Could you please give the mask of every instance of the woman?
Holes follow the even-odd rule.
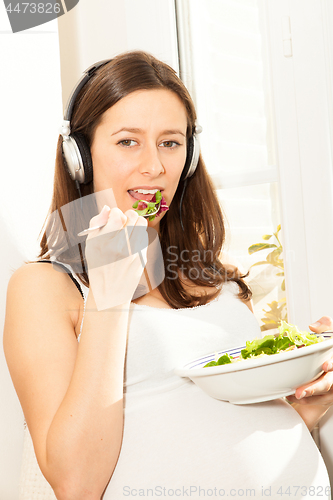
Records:
[[[329,484],[325,466],[303,421],[291,406],[281,400],[253,405],[237,406],[210,398],[192,383],[173,374],[174,368],[199,355],[239,344],[261,334],[250,308],[250,291],[237,270],[222,265],[218,258],[224,239],[223,220],[217,199],[201,158],[191,175],[184,179],[195,140],[196,115],[190,96],[171,68],[142,51],[121,55],[93,70],[70,105],[69,128],[58,141],[54,190],[51,212],[60,214],[62,207],[80,198],[112,189],[116,206],[102,208],[97,199],[98,213],[90,222],[90,227],[104,226],[92,231],[78,252],[58,251],[58,259],[77,274],[58,273],[48,262],[27,264],[15,272],[9,283],[4,343],[7,361],[24,413],[40,468],[59,500],[93,499],[117,499],[126,496],[175,496],[197,498],[204,496],[225,496],[264,495],[282,499],[289,487],[298,486],[304,489],[292,493],[295,499],[327,491]],[[163,255],[165,276],[163,282],[143,295],[132,296],[142,276],[137,256],[108,263],[109,241],[126,230],[130,245],[135,235],[145,233],[150,227],[158,232]],[[333,403],[331,367],[325,364],[326,374],[306,388],[307,396],[299,400],[296,408],[310,429]],[[131,208],[137,198],[160,189],[169,210],[148,221]],[[85,162],[86,171],[83,177],[75,178],[82,165],[73,168],[66,142],[74,133]],[[50,258],[49,247],[61,241],[60,232],[49,223],[41,242],[40,260]],[[332,328],[329,318],[322,318],[312,330],[323,331]],[[85,302],[72,282],[79,279]],[[97,253],[105,265],[93,262]],[[304,388],[299,388],[296,394],[299,398]],[[112,279],[118,279],[116,292]],[[116,305],[118,293],[123,299]]]

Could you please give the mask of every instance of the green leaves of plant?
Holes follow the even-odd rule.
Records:
[[[281,225],[279,224],[276,231],[272,234],[266,234],[262,237],[265,242],[254,244],[249,247],[248,251],[250,255],[263,250],[272,249],[272,251],[267,254],[266,259],[254,263],[251,267],[262,265],[271,265],[278,268],[279,272],[275,276],[284,277],[284,263],[281,256],[283,249],[279,236],[279,232],[281,231]],[[273,301],[268,305],[270,309],[268,311],[264,310],[265,315],[261,319],[264,323],[261,327],[262,332],[263,331],[275,328],[281,320],[287,320],[287,314],[286,299],[284,298],[279,301]],[[283,279],[280,290],[285,291],[285,280]],[[265,243],[273,237],[274,237],[277,243]]]
[[[287,321],[287,316],[286,299],[284,298],[277,301],[273,301],[267,304],[269,311],[263,310],[265,314],[260,320],[264,323],[261,327],[261,331],[264,331],[276,328],[281,320]]]
[[[270,248],[274,248],[278,247],[274,244],[260,243],[252,245],[248,248],[248,252],[250,255],[256,252],[266,249]]]
[[[248,252],[250,255],[256,252],[272,248],[275,249],[266,256],[266,261],[260,261],[254,264],[250,267],[266,264],[270,264],[281,269],[284,273],[284,266],[283,259],[279,258],[283,250],[281,243],[278,237],[278,234],[281,229],[281,225],[278,225],[277,230],[273,235],[267,234],[262,236],[264,240],[268,240],[274,236],[278,244],[270,243],[259,243],[251,245],[248,249]],[[278,276],[284,276],[284,274],[279,273]]]
[[[279,258],[281,253],[282,253],[282,247],[278,247],[280,248],[277,248],[273,251],[267,255],[266,259],[268,263],[283,270],[284,272],[284,267],[283,260]]]

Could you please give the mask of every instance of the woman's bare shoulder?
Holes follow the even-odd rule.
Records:
[[[14,271],[9,281],[17,284],[22,283],[31,282],[32,285],[37,285],[39,282],[41,285],[49,283],[53,285],[63,286],[65,289],[72,281],[64,268],[47,262],[29,262]],[[75,290],[79,293],[76,287],[69,287],[69,291]]]
[[[11,280],[22,279],[26,278],[33,279],[37,277],[48,276],[48,277],[55,276],[59,276],[68,273],[64,272],[58,272],[58,267],[60,271],[60,266],[52,265],[54,264],[47,262],[38,261],[34,262],[29,262],[24,264],[20,267],[14,271],[11,277]],[[57,268],[56,274],[54,273]]]
[[[25,264],[16,270],[14,272],[9,280],[7,294],[7,303],[14,301],[17,307],[24,309],[25,305],[29,307],[34,306],[45,311],[49,309],[57,310],[67,310],[75,328],[82,314],[84,304],[81,294],[67,273],[61,270],[60,266],[54,266],[50,263],[34,262]]]

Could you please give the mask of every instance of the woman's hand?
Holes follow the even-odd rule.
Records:
[[[323,364],[322,368],[325,373],[313,382],[300,386],[296,391],[294,396],[288,396],[286,399],[291,402],[294,408],[302,418],[310,431],[314,428],[327,411],[333,404],[333,357]],[[322,333],[333,329],[333,319],[325,315],[309,327],[314,333]]]
[[[105,205],[101,212],[90,220],[90,228],[104,223],[104,227],[89,234],[86,243],[86,259],[90,284],[95,301],[98,310],[108,309],[131,301],[142,274],[147,261],[146,256],[148,244],[147,221],[133,210],[129,210],[123,213],[118,207],[111,209]]]
[[[313,382],[300,386],[296,391],[294,396],[287,396],[289,401],[305,405],[310,404],[315,404],[329,406],[333,405],[333,357],[321,366],[325,373]],[[322,333],[329,330],[333,330],[333,319],[327,316],[326,315],[310,326],[311,330],[316,333]]]

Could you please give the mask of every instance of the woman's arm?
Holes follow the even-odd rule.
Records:
[[[67,275],[56,271],[48,264],[29,264],[15,272],[8,285],[6,318],[4,332],[4,346],[6,357],[15,388],[21,403],[33,441],[38,462],[43,473],[53,488],[58,500],[99,499],[115,467],[121,446],[123,423],[123,377],[129,304],[101,312],[97,312],[92,293],[88,296],[81,340],[78,345],[75,332],[79,303],[78,293]]]
[[[148,244],[147,221],[131,209],[123,214],[117,207],[111,210],[104,207],[99,215],[90,220],[91,227],[103,224],[103,229],[94,231],[86,240],[86,256],[90,286],[80,343],[76,341],[75,331],[78,306],[73,297],[74,289],[78,299],[78,292],[67,275],[53,270],[48,264],[30,264],[17,271],[10,281],[8,289],[4,344],[9,369],[27,421],[40,467],[59,500],[99,500],[115,468],[121,446],[123,426],[123,381],[128,319],[131,298],[143,271],[141,259],[137,253],[127,256],[131,248],[138,248],[137,239],[144,249]]]
[[[325,414],[328,410],[330,406],[324,406],[316,404],[308,404],[305,406],[296,403],[292,403],[293,408],[296,410],[304,421],[310,432],[314,429],[320,420]]]

